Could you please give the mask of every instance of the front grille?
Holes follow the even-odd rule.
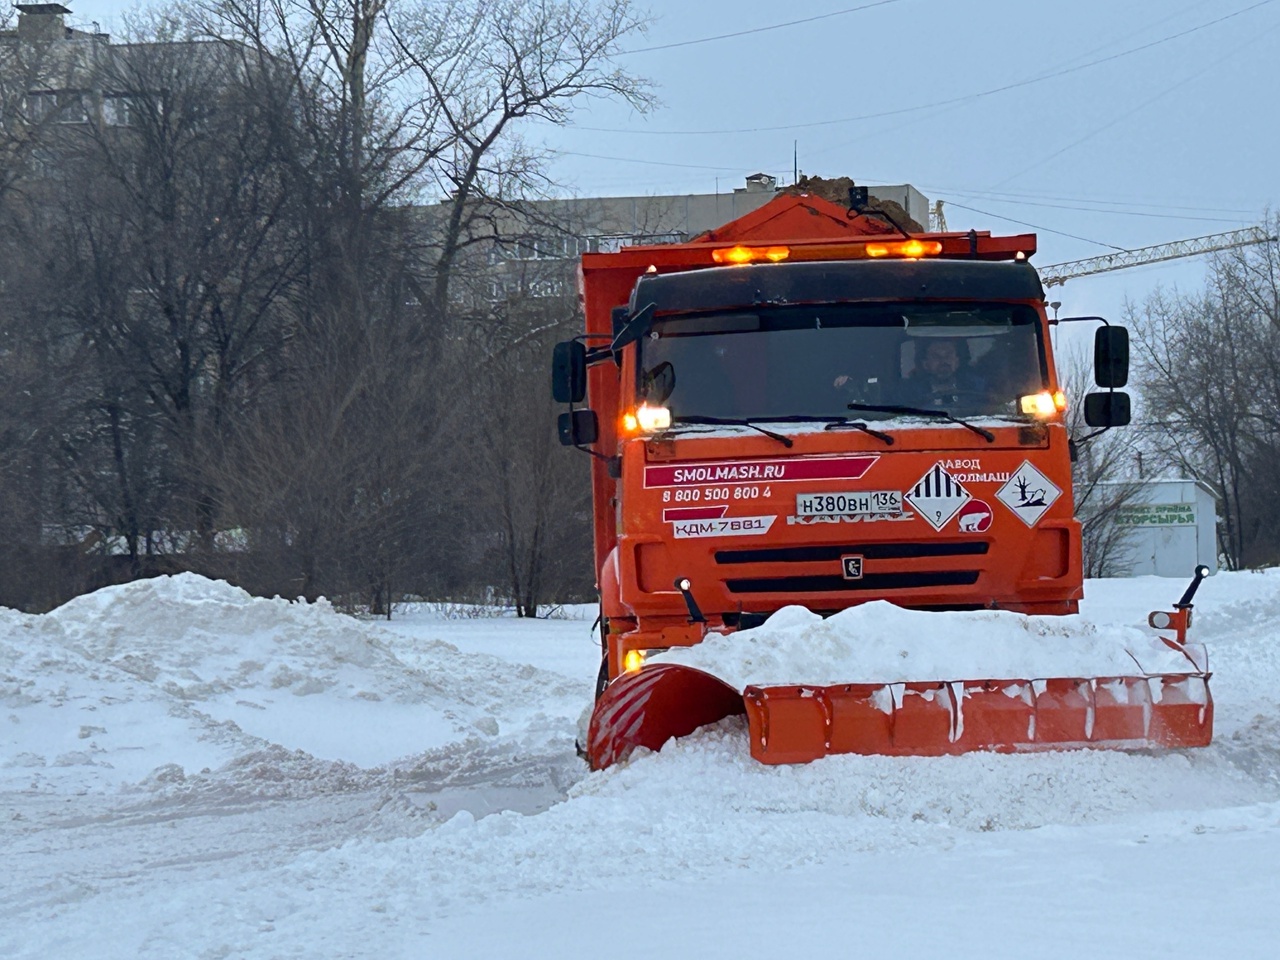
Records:
[[[829,545],[723,550],[715,552],[715,562],[722,564],[767,563],[802,563],[838,560],[845,555],[862,555],[866,560],[900,559],[986,555],[990,544],[985,541],[963,541],[959,542],[874,542],[862,544]]]
[[[791,576],[729,579],[724,582],[731,593],[780,593],[849,592],[947,586],[973,585],[979,577],[979,570],[933,571],[869,573],[858,579],[851,580],[839,575]]]

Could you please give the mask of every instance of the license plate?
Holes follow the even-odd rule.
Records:
[[[826,493],[797,493],[796,516],[883,515],[900,515],[902,511],[902,495],[900,491],[885,490]]]

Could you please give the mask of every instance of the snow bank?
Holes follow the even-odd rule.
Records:
[[[1252,956],[1275,941],[1266,864],[1280,852],[1280,578],[1234,574],[1204,584],[1195,633],[1213,646],[1219,730],[1207,750],[1147,754],[1100,752],[912,758],[835,756],[804,766],[765,766],[752,761],[741,721],[735,718],[596,774],[573,756],[572,721],[589,697],[596,653],[586,621],[359,622],[321,605],[256,600],[226,585],[182,576],[109,589],[37,618],[0,609],[0,842],[14,868],[0,880],[0,957],[269,957],[325,955],[361,957],[584,956],[598,947],[579,922],[613,902],[642,932],[614,943],[622,956],[693,955],[690,937],[702,929],[717,956],[735,935],[830,933],[801,945],[843,949],[897,904],[903,928],[938,942],[937,919],[949,910],[980,929],[950,939],[965,956],[991,949],[980,928],[994,916],[1022,918],[1028,944],[1066,944],[1054,956],[1080,951],[1071,924],[1109,909],[1099,940],[1107,957],[1144,955],[1116,934],[1168,928],[1165,876],[1204,877],[1210,927]],[[1090,584],[1089,617],[1026,619],[996,612],[939,616],[872,605],[822,621],[803,611],[782,611],[763,627],[678,654],[715,653],[711,666],[738,670],[733,682],[821,682],[912,677],[989,675],[995,663],[1010,673],[1136,671],[1112,646],[1151,644],[1140,618],[1178,595],[1182,583],[1148,580]],[[369,755],[398,748],[398,724],[416,753],[385,768],[367,768]],[[1177,927],[1175,956],[1210,956]],[[545,931],[564,933],[561,948],[537,947]],[[141,784],[117,795],[95,789],[110,782]],[[899,932],[873,942],[902,953]],[[896,902],[874,897],[895,876]],[[1252,927],[1225,909],[1243,903]],[[427,749],[433,723],[446,743]],[[1042,937],[1044,919],[1063,924]],[[1093,890],[1098,902],[1069,900]]]
[[[370,767],[452,743],[483,741],[526,726],[574,685],[557,675],[483,655],[464,654],[448,643],[424,639],[412,640],[412,666],[396,654],[409,640],[337,612],[326,601],[310,604],[256,598],[224,582],[183,574],[110,587],[74,600],[42,617],[0,609],[0,718],[0,784],[43,785],[78,775],[85,786],[114,786],[158,777],[175,783],[188,773],[232,763],[256,769],[254,757],[278,758],[296,751],[346,767]]]
[[[1280,711],[1280,567],[1255,571],[1223,572],[1206,579],[1196,595],[1191,638],[1207,646],[1213,675],[1211,683],[1215,699],[1215,741],[1261,714],[1270,716]],[[1081,611],[1088,618],[1096,623],[1142,624],[1149,609],[1165,609],[1179,596],[1187,581],[1150,576],[1136,578],[1087,581]]]
[[[739,690],[750,684],[885,682],[1127,675],[1189,672],[1194,667],[1182,653],[1172,650],[1149,632],[1132,626],[1100,625],[1078,616],[1026,616],[1006,611],[932,612],[906,610],[885,601],[875,601],[823,618],[798,605],[780,609],[761,627],[709,638],[692,648],[676,648],[653,657],[653,661],[686,664],[716,675]]]

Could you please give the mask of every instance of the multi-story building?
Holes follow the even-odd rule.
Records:
[[[16,27],[0,31],[0,123],[6,130],[73,129],[93,124],[104,128],[133,126],[143,97],[167,96],[165,72],[194,76],[226,62],[218,57],[222,45],[212,41],[179,40],[156,43],[116,43],[94,23],[89,30],[67,24],[71,10],[59,3],[19,3]]]
[[[0,67],[3,71],[5,121],[36,125],[51,121],[70,124],[85,123],[105,113],[106,122],[115,123],[121,104],[108,100],[105,104],[102,89],[95,89],[96,68],[100,66],[110,46],[109,36],[94,29],[89,31],[66,25],[69,8],[57,3],[15,4],[18,15],[16,28],[0,31]]]
[[[749,213],[773,198],[781,188],[774,177],[758,172],[745,178],[744,185],[722,193],[609,197],[580,197],[477,205],[482,211],[451,286],[455,300],[477,303],[503,301],[515,296],[549,297],[573,294],[573,263],[583,252],[609,252],[625,245],[682,242]],[[217,44],[190,42],[163,44],[116,44],[94,24],[90,31],[67,25],[71,11],[60,3],[19,3],[16,29],[0,31],[0,122],[67,130],[92,123],[103,128],[129,126],[138,102],[139,86],[169,85],[149,75],[142,63],[155,59],[156,48],[182,48],[181,57],[160,72],[212,64]],[[895,202],[915,223],[928,224],[928,200],[911,185],[871,187],[874,199]],[[54,137],[45,136],[28,152],[37,172],[56,173],[60,167]],[[418,210],[427,241],[451,208],[448,200]],[[13,170],[19,168],[15,158],[0,157]]]
[[[615,197],[583,197],[521,202],[495,219],[495,240],[484,246],[485,262],[478,296],[497,301],[514,295],[555,296],[573,292],[573,262],[584,252],[612,252],[626,245],[684,242],[758,209],[783,189],[771,175],[758,173],[745,177],[745,185],[724,193]],[[869,187],[872,199],[895,202],[917,225],[929,223],[929,200],[913,186],[904,185]],[[447,208],[447,201],[436,208]]]

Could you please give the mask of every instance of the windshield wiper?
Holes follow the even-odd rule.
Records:
[[[895,438],[888,434],[869,427],[866,423],[839,416],[827,416],[799,414],[756,418],[767,422],[786,423],[824,423],[826,430],[849,428],[858,429],[881,440],[887,445],[891,445],[895,442]]]
[[[872,428],[864,422],[838,416],[798,415],[782,415],[743,419],[691,416],[674,418],[674,422],[739,425],[747,426],[792,445],[787,438],[763,429],[754,421],[759,420],[771,423],[824,423],[827,430],[847,428],[852,428],[860,430],[883,441],[887,445],[893,445],[896,439],[891,435]]]
[[[821,418],[828,421],[824,429],[829,430],[852,428],[860,430],[883,441],[887,445],[893,445],[896,439],[891,435],[872,428],[864,422],[845,418]]]
[[[752,418],[754,420],[762,420],[775,423],[824,423],[826,430],[849,428],[858,429],[881,440],[887,445],[892,445],[895,441],[894,437],[886,433],[873,429],[863,422],[840,416],[826,416],[798,414]]]
[[[961,419],[944,410],[908,406],[849,403],[847,409],[868,412],[880,412],[928,417],[943,419],[961,425],[982,437],[990,443],[995,442],[995,435],[989,431]]]
[[[699,424],[706,425],[725,425],[744,426],[755,430],[767,436],[780,442],[789,449],[795,444],[791,439],[781,434],[766,429],[748,419],[725,418],[712,416],[677,416],[672,418],[673,423]],[[774,422],[780,419],[784,421],[788,418],[759,418]]]

